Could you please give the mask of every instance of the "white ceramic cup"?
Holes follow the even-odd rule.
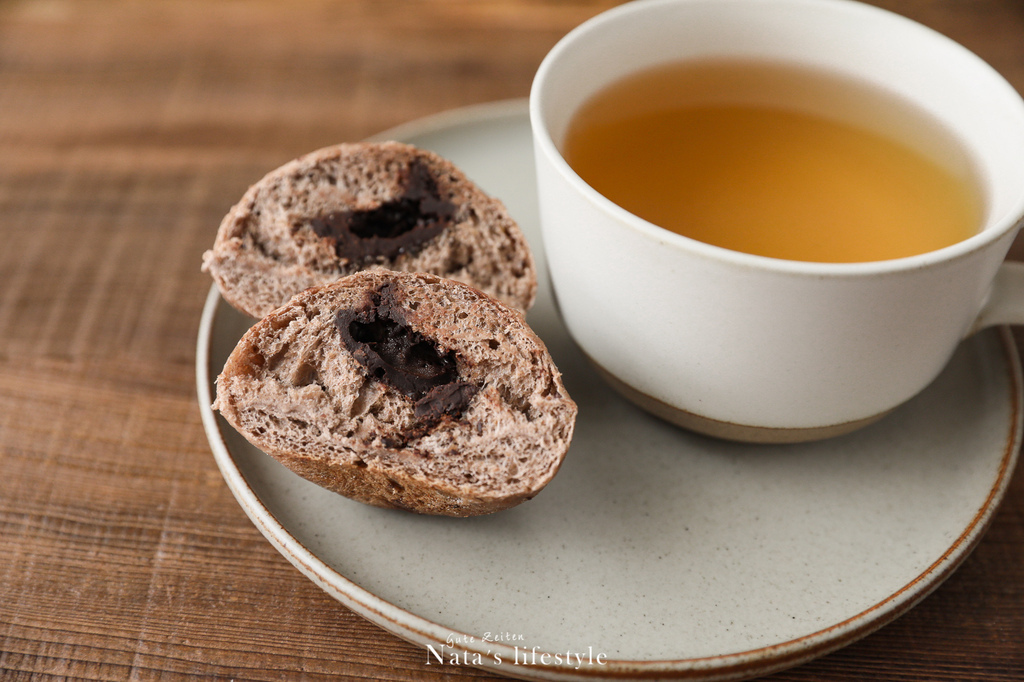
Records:
[[[888,11],[846,0],[637,0],[601,14],[568,33],[545,58],[532,85],[530,108],[537,167],[541,224],[548,265],[559,309],[572,338],[613,385],[645,409],[683,426],[720,437],[761,442],[791,442],[841,434],[881,417],[922,390],[939,374],[962,339],[986,325],[1024,322],[1024,265],[1002,262],[1024,218],[1024,103],[1011,85],[974,54],[938,33]],[[710,57],[759,59],[815,67],[862,80],[903,97],[950,129],[975,163],[986,204],[983,230],[962,242],[930,253],[886,261],[832,264],[781,260],[731,251],[669,232],[623,210],[585,184],[559,152],[570,118],[586,99],[620,77],[661,63]]]

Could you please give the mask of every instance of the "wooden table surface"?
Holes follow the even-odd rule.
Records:
[[[614,3],[607,0],[353,0],[348,2],[27,0],[0,3],[0,679],[172,680],[199,677],[265,680],[493,678],[470,667],[427,667],[425,652],[364,621],[323,593],[276,552],[239,508],[216,468],[200,422],[194,379],[195,340],[209,279],[198,267],[221,217],[251,182],[289,158],[328,144],[362,138],[392,125],[462,105],[527,95],[533,73],[545,53],[569,28]],[[777,680],[1019,680],[1024,678],[1024,476],[1017,471],[1005,502],[980,546],[944,585],[901,619],[841,651],[772,677]],[[1024,4],[1018,0],[886,0],[883,4],[938,29],[979,53],[1024,92]]]

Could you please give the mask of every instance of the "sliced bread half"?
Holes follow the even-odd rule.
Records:
[[[377,143],[346,143],[318,150],[283,165],[254,184],[222,220],[212,249],[203,254],[203,269],[212,275],[224,299],[240,310],[259,319],[305,288],[321,285],[357,271],[379,268],[410,272],[428,272],[467,283],[525,314],[535,299],[537,282],[533,258],[523,233],[500,201],[489,196],[452,164],[434,153],[396,142]]]
[[[468,285],[431,275],[370,270],[306,290],[253,326],[240,340],[217,380],[215,407],[248,440],[303,477],[343,495],[372,505],[454,516],[478,515],[510,507],[533,497],[555,476],[570,444],[577,411],[545,346],[517,312]]]

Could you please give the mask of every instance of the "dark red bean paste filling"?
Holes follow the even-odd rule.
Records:
[[[364,263],[384,259],[392,259],[402,253],[415,253],[450,225],[455,215],[456,205],[440,197],[436,180],[423,162],[417,159],[412,161],[401,179],[404,188],[401,195],[369,211],[337,211],[310,220],[311,229],[320,237],[333,243],[336,255],[342,259]]]
[[[375,379],[398,390],[413,401],[415,417],[425,430],[434,427],[446,416],[457,420],[479,390],[476,385],[460,380],[454,351],[442,353],[433,341],[409,327],[391,285],[387,283],[369,295],[365,304],[358,309],[339,309],[335,319],[343,344],[357,362]]]

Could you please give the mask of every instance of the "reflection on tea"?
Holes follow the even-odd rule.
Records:
[[[656,225],[704,242],[747,253],[794,260],[829,262],[857,262],[899,258],[942,248],[974,235],[982,222],[983,202],[972,174],[971,162],[948,133],[932,120],[891,96],[823,73],[779,64],[733,61],[710,61],[663,66],[636,74],[600,92],[579,110],[570,124],[562,151],[581,179],[615,203]]]

